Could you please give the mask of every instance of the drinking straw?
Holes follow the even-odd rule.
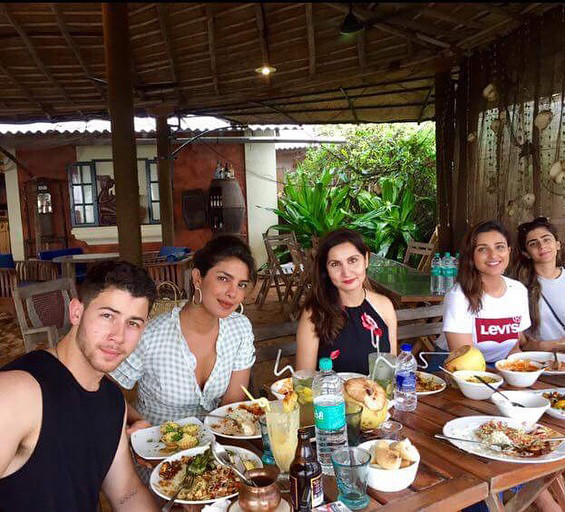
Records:
[[[252,395],[245,386],[241,385],[241,388],[246,395],[250,400],[255,402],[261,407],[265,409],[269,412],[270,412],[270,406],[268,401],[265,397],[261,397],[258,399],[254,398]]]
[[[288,365],[287,365],[283,368],[279,370],[278,367],[280,363],[281,353],[282,355],[282,349],[278,349],[277,356],[274,369],[274,375],[278,377],[287,370],[291,371],[290,372],[293,377],[295,372],[292,366]]]

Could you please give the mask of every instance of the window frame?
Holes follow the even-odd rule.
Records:
[[[154,183],[159,184],[158,177],[158,161],[156,157],[152,159],[148,158],[145,161],[146,172],[147,194],[148,198],[149,220],[149,224],[161,224],[161,217],[160,198],[160,194],[157,200],[154,200],[152,196],[152,189],[151,185]],[[153,204],[158,202],[159,206],[159,219],[155,219]],[[151,180],[151,165],[155,165],[157,177],[156,181]]]

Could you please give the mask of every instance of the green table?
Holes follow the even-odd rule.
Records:
[[[444,295],[433,295],[430,290],[430,273],[422,272],[396,261],[381,257],[371,253],[368,270],[367,271],[368,277],[385,293],[392,299],[396,306],[403,305],[416,307],[419,303],[443,303]]]

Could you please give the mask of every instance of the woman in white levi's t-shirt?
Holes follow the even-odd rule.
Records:
[[[518,226],[518,243],[516,277],[527,287],[529,296],[529,307],[532,326],[526,334],[527,341],[523,348],[530,350],[538,350],[549,351],[554,350],[565,351],[565,274],[563,266],[563,257],[556,227],[546,217],[539,217],[530,222],[524,223]]]
[[[443,327],[444,336],[438,340],[438,345],[444,349],[453,350],[464,345],[476,345],[481,351],[487,362],[492,363],[507,357],[509,353],[520,351],[520,340],[524,339],[524,332],[530,325],[528,306],[527,290],[521,283],[502,275],[508,267],[510,255],[509,235],[506,229],[496,221],[487,221],[478,224],[467,232],[463,240],[457,282],[445,297]]]

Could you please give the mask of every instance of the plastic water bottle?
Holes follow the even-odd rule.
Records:
[[[431,263],[431,280],[430,285],[431,293],[439,295],[444,293],[443,279],[442,270],[442,261],[439,253],[435,253],[435,255]]]
[[[396,386],[394,394],[395,408],[401,411],[414,411],[417,405],[416,384],[416,378],[417,362],[411,351],[411,344],[403,344],[401,347],[401,352],[397,359],[396,380]]]
[[[442,272],[444,284],[444,291],[446,292],[450,290],[453,285],[455,281],[456,272],[456,268],[454,263],[454,259],[449,252],[446,252],[444,257],[442,261]]]
[[[324,474],[330,475],[334,474],[331,458],[331,453],[337,448],[348,445],[346,420],[345,403],[343,395],[343,383],[339,376],[332,370],[332,360],[328,358],[321,358],[319,362],[320,371],[315,377],[312,384],[312,388],[314,408],[315,432],[317,449],[317,456]]]

